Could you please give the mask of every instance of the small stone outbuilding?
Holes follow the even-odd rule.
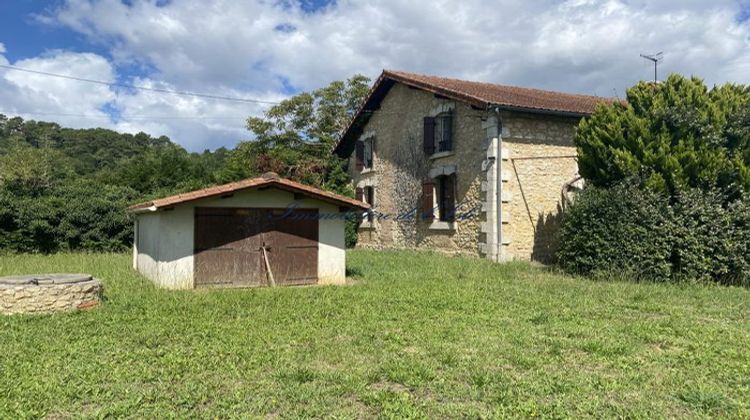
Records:
[[[159,286],[174,289],[188,289],[206,287],[247,287],[271,285],[339,284],[345,283],[345,219],[369,209],[365,203],[285,179],[271,173],[264,176],[136,204],[129,209],[135,216],[133,267]]]

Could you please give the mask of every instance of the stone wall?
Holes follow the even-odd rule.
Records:
[[[514,112],[501,112],[500,119],[503,128],[502,179],[502,210],[496,206],[495,147],[498,127],[495,113],[475,109],[463,103],[437,97],[433,94],[396,83],[367,123],[360,139],[374,138],[373,168],[360,173],[355,168],[355,156],[350,157],[349,168],[355,187],[375,186],[375,210],[388,216],[360,228],[358,246],[368,248],[421,248],[486,257],[494,260],[533,259],[546,262],[551,260],[556,248],[556,231],[560,216],[559,208],[563,184],[573,178],[577,172],[573,136],[579,119]],[[458,213],[469,213],[473,216],[456,222],[452,229],[437,229],[433,223],[412,217],[394,221],[394,215],[421,213],[421,182],[433,172],[455,166],[457,184],[456,201],[462,206]],[[422,147],[423,117],[433,115],[451,108],[454,113],[454,127],[453,152],[446,155],[439,153],[431,158],[424,155]],[[501,212],[503,217],[503,244],[496,244],[497,215]]]
[[[573,139],[578,119],[515,113],[508,113],[503,116],[504,137],[503,143],[507,159],[503,162],[505,171],[509,176],[503,187],[507,202],[503,203],[504,223],[503,234],[506,245],[506,257],[551,262],[557,247],[557,232],[561,216],[562,186],[573,179],[577,174],[576,151],[573,145]]]
[[[481,127],[481,119],[486,114],[464,104],[436,97],[430,93],[409,88],[401,84],[395,84],[383,101],[380,110],[375,112],[364,131],[362,138],[374,137],[373,169],[362,173],[355,170],[354,155],[350,159],[349,168],[356,187],[375,186],[375,204],[377,211],[390,217],[377,219],[371,227],[360,229],[358,246],[369,248],[418,248],[435,249],[452,253],[479,255],[481,194],[480,187],[484,174],[481,167],[484,152],[484,131]],[[421,206],[422,182],[432,171],[448,167],[456,167],[456,202],[463,206],[457,212],[477,214],[454,223],[454,229],[437,229],[430,221],[420,220]],[[423,118],[450,109],[454,112],[454,123],[453,153],[439,153],[430,159],[423,153]],[[406,215],[397,220],[397,215]]]
[[[47,313],[91,308],[99,304],[103,289],[101,283],[94,279],[88,281],[66,284],[36,285],[0,285],[0,313],[8,315],[26,313]]]

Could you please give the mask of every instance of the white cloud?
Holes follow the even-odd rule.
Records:
[[[65,126],[85,128],[90,127],[101,127],[132,133],[143,131],[155,136],[166,135],[191,150],[230,146],[249,135],[244,127],[247,116],[262,113],[262,105],[216,101],[194,97],[164,94],[142,90],[118,88],[32,73],[0,68],[0,113],[19,115],[23,118],[59,122]],[[104,57],[90,53],[75,53],[63,51],[51,51],[42,56],[10,63],[0,54],[0,63],[13,65],[20,68],[49,73],[69,75],[84,78],[111,82],[115,81],[115,67]],[[173,85],[144,78],[136,78],[125,82],[138,86],[171,90],[176,90]],[[220,92],[211,93],[239,97],[248,93],[225,89]],[[260,97],[268,101],[279,101],[283,95],[273,94]]]
[[[94,118],[106,123],[107,115],[99,109],[115,98],[115,94],[107,86],[95,85],[30,73],[10,70],[0,69],[0,103],[4,112],[12,113],[34,112],[40,115],[35,119],[44,119],[43,116],[58,117],[53,114],[67,114],[65,121],[76,126],[88,123]],[[71,74],[81,77],[103,80],[114,80],[114,69],[106,59],[95,54],[85,53],[73,53],[61,51],[53,51],[42,56],[30,59],[20,60],[12,64],[27,69],[45,72]],[[75,115],[87,115],[89,118],[72,117]],[[0,62],[9,62],[0,55]]]
[[[154,70],[141,84],[163,79],[171,88],[247,97],[280,98],[290,85],[300,89],[311,89],[360,72],[375,78],[383,67],[509,84],[604,95],[623,94],[625,88],[638,80],[652,78],[652,68],[637,55],[642,52],[665,51],[661,73],[676,72],[704,77],[710,83],[735,82],[750,83],[750,23],[737,21],[741,5],[734,0],[701,1],[697,0],[545,0],[541,1],[505,0],[491,6],[480,0],[449,1],[435,0],[426,8],[422,2],[345,0],[313,14],[283,3],[260,1],[224,1],[202,2],[175,0],[160,7],[153,1],[133,1],[130,7],[118,0],[70,0],[41,20],[73,29],[111,52],[110,70],[136,63]],[[98,92],[88,94],[89,113],[110,100],[127,115],[161,115],[195,117],[243,116],[258,112],[260,107],[139,92],[133,94]],[[133,130],[142,128],[156,135],[165,134],[194,149],[247,137],[242,121],[216,120],[130,120],[114,124],[119,128]],[[47,94],[47,100],[59,99],[61,86],[49,81],[57,90]],[[72,89],[69,97],[77,98],[74,82],[64,82]],[[114,77],[112,73],[100,73],[100,77]],[[55,57],[71,57],[56,52]],[[27,84],[16,88],[31,89]]]

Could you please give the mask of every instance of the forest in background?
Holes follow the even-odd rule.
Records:
[[[369,78],[357,75],[345,81],[336,81],[315,91],[301,93],[273,106],[260,117],[250,117],[246,125],[254,139],[239,142],[236,148],[190,153],[166,136],[154,137],[145,133],[127,134],[101,128],[85,129],[66,128],[54,123],[10,118],[0,113],[0,251],[45,253],[70,250],[121,251],[132,245],[132,220],[125,210],[129,205],[150,199],[234,181],[272,171],[286,177],[335,192],[351,196],[344,162],[334,157],[331,152],[338,135],[354,114],[369,88]],[[350,226],[347,237],[350,245],[356,236]]]

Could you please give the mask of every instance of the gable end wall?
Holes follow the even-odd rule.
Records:
[[[362,138],[374,137],[373,170],[355,171],[355,156],[350,156],[349,165],[354,187],[375,186],[375,209],[384,216],[368,227],[359,229],[358,247],[379,249],[388,248],[417,248],[485,257],[495,260],[522,259],[550,260],[556,248],[555,234],[559,216],[562,185],[574,177],[577,171],[572,140],[578,119],[512,112],[500,112],[503,129],[502,193],[503,243],[500,247],[493,243],[496,233],[494,145],[497,140],[497,124],[494,112],[478,110],[460,102],[439,98],[432,94],[396,83],[363,129]],[[453,169],[456,174],[456,199],[462,220],[457,221],[453,230],[430,229],[431,222],[420,219],[422,179]],[[424,155],[422,143],[423,117],[435,115],[447,109],[454,109],[454,153],[431,159]]]

